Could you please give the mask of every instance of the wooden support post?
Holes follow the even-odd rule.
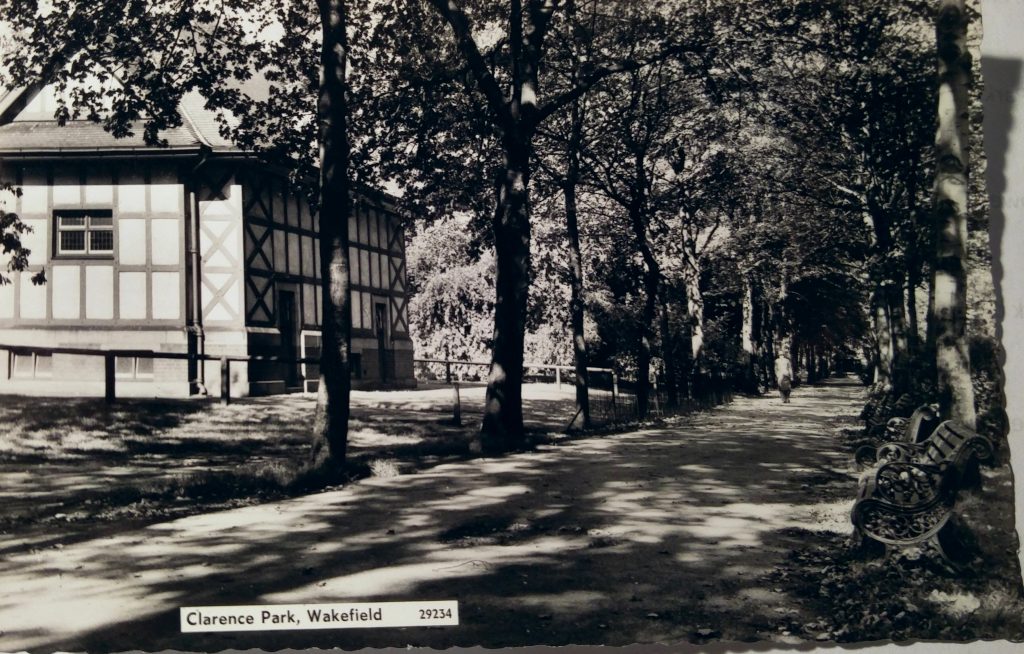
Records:
[[[612,372],[612,409],[613,421],[616,422],[618,421],[617,410],[617,401],[616,403],[618,392],[618,380],[617,373]]]
[[[452,378],[451,361],[446,359],[445,361],[445,365],[446,383],[452,383]]]
[[[555,368],[555,376],[557,388],[560,390],[562,385],[561,372],[561,368],[557,366]]]
[[[108,404],[114,404],[116,397],[115,377],[116,365],[115,367],[116,360],[115,355],[111,353],[104,354],[104,370],[105,392],[105,402]]]
[[[221,386],[220,390],[221,396],[221,403],[225,405],[230,404],[230,362],[227,357],[221,357],[220,360]]]
[[[455,381],[453,384],[453,424],[456,426],[462,426],[461,415],[461,403],[459,382]]]

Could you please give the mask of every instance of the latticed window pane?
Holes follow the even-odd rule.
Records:
[[[112,211],[103,210],[61,210],[54,213],[58,233],[57,254],[92,254],[107,255],[113,252],[114,239]]]
[[[59,234],[59,248],[60,252],[85,252],[85,245],[86,231],[61,231]]]
[[[90,252],[112,252],[113,248],[113,232],[110,230],[105,230],[101,231],[90,231]]]
[[[60,216],[60,227],[84,227],[86,224],[86,216]]]

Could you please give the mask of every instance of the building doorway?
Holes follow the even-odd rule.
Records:
[[[390,379],[389,371],[388,340],[387,328],[388,324],[387,317],[387,305],[381,301],[374,304],[374,317],[376,332],[379,362],[380,379],[383,383]]]
[[[291,291],[280,291],[278,298],[278,325],[281,335],[281,356],[287,360],[281,364],[284,371],[285,383],[288,388],[293,388],[299,385],[298,365],[295,361],[297,354],[296,339],[297,325],[295,309],[295,293]]]

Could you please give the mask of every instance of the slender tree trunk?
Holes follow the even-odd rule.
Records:
[[[762,387],[765,391],[775,385],[774,368],[775,351],[774,346],[774,311],[770,302],[761,302],[762,307],[760,314],[761,318],[757,332],[759,345],[758,349],[760,353],[759,362],[759,379]]]
[[[936,361],[940,406],[944,415],[973,427],[976,419],[966,327],[966,258],[969,156],[968,150],[969,122],[968,87],[970,83],[971,59],[966,43],[967,18],[964,0],[940,0],[936,34],[937,40],[939,88],[936,143],[937,167],[934,190],[934,216],[937,247],[933,269],[934,294],[930,319],[934,329]]]
[[[888,316],[891,335],[892,365],[892,378],[894,389],[898,394],[906,390],[908,381],[907,376],[907,369],[909,358],[909,342],[904,300],[901,281],[888,280],[883,288],[886,312]]]
[[[630,221],[644,265],[644,283],[645,299],[641,316],[641,335],[637,360],[637,395],[638,415],[641,419],[647,416],[650,390],[650,365],[658,296],[661,274],[659,265],[650,246],[647,233],[647,217],[645,211],[645,204],[640,191],[639,196],[629,208]],[[638,157],[638,174],[642,174],[642,158]]]
[[[875,380],[875,384],[879,384],[886,390],[891,390],[891,378],[893,367],[893,359],[891,329],[889,322],[889,313],[886,309],[884,296],[881,290],[876,288],[872,295],[872,306],[873,310],[877,360]]]
[[[917,293],[920,282],[920,271],[921,255],[916,238],[911,237],[907,245],[906,262],[906,281],[907,285],[906,304],[908,327],[908,344],[911,357],[916,358],[920,353],[920,345],[921,341],[917,311]],[[911,216],[912,228],[912,234],[916,235],[921,227],[919,218],[920,214],[917,200],[918,188],[916,171],[911,171],[907,184],[908,210]]]
[[[672,331],[667,293],[667,285],[662,283],[659,290],[660,312],[661,350],[665,368],[665,380],[666,404],[669,409],[676,409],[679,405],[679,370],[675,335]]]
[[[757,353],[754,332],[754,290],[752,281],[748,274],[744,279],[744,286],[742,300],[741,346],[741,364],[743,368],[743,384],[745,392],[753,392],[757,391],[756,369],[755,371]]]
[[[699,261],[694,253],[685,250],[683,266],[683,279],[686,290],[688,315],[688,321],[691,327],[691,360],[695,372],[701,368],[700,363],[704,345],[704,303],[700,285],[701,270]]]
[[[907,294],[906,299],[907,307],[908,329],[908,340],[909,352],[913,358],[919,354],[921,340],[919,331],[920,327],[917,312],[917,291],[920,284],[920,276],[915,263],[908,267],[907,278]]]
[[[576,397],[576,407],[583,429],[588,429],[591,425],[589,398],[588,355],[584,329],[585,322],[584,279],[580,242],[576,193],[580,172],[580,157],[579,150],[582,139],[583,117],[578,99],[572,103],[572,122],[567,155],[567,170],[564,188],[565,214],[569,248],[570,306],[570,316],[574,353]]]
[[[648,264],[644,277],[645,300],[641,318],[641,334],[640,349],[638,353],[637,392],[638,417],[645,418],[649,413],[651,361],[651,357],[654,334],[654,322],[656,318],[657,300],[660,273],[656,265],[653,267]]]
[[[347,134],[346,62],[347,50],[345,0],[318,0],[322,29],[321,69],[318,108],[320,126],[320,205],[319,212],[322,294],[322,348],[318,394],[313,429],[313,465],[335,473],[344,467],[346,459],[350,387],[349,356],[351,332],[347,219],[351,212],[350,186],[348,181],[349,145]]]

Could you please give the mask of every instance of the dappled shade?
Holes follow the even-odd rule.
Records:
[[[807,528],[846,531],[854,474],[831,436],[839,421],[854,414],[863,391],[847,382],[799,391],[789,406],[772,399],[742,399],[725,408],[683,419],[670,427],[570,441],[503,458],[441,464],[412,475],[368,479],[347,488],[279,502],[190,517],[90,539],[63,548],[16,553],[0,564],[0,582],[8,592],[0,604],[0,617],[7,626],[4,648],[145,648],[218,649],[225,647],[452,645],[686,640],[698,629],[714,628],[730,639],[777,638],[779,617],[802,609],[791,597],[766,591],[765,577],[777,562],[806,539]],[[415,599],[459,599],[463,625],[456,630],[374,630],[317,633],[180,635],[177,628],[178,605]],[[58,624],[49,618],[56,610],[69,617]]]

